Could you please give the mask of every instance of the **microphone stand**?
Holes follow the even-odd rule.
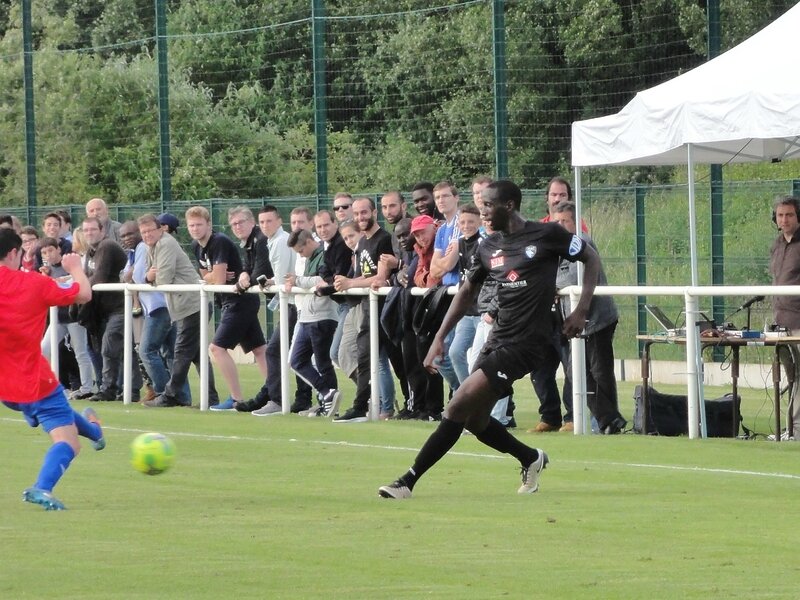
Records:
[[[753,303],[764,301],[764,296],[753,298],[724,318],[726,322],[730,318],[743,310],[747,310],[747,317],[746,328],[743,330],[750,331],[751,323],[751,312]]]

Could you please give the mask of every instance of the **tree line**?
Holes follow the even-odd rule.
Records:
[[[329,190],[361,191],[409,188],[415,181],[448,178],[463,183],[478,174],[495,174],[495,128],[492,1],[476,0],[447,3],[416,0],[325,1],[325,92]],[[271,197],[314,194],[316,190],[311,0],[165,0],[167,13],[172,190],[174,200]],[[100,195],[112,202],[150,202],[160,197],[159,140],[154,0],[33,0],[33,51],[37,189],[40,204],[65,204]],[[505,22],[509,175],[524,187],[540,187],[551,175],[568,170],[571,121],[615,112],[636,93],[702,63],[707,55],[705,0],[505,0]],[[18,2],[0,1],[0,191],[5,205],[24,205],[27,186],[21,9]],[[793,0],[721,0],[722,48],[730,48],[785,12]],[[596,175],[602,182],[670,181],[671,169],[608,170]]]

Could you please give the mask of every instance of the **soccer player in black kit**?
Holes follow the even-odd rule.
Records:
[[[514,381],[521,378],[540,362],[550,342],[550,309],[555,293],[556,272],[561,258],[585,263],[581,297],[576,308],[564,322],[563,332],[568,338],[582,333],[599,272],[600,261],[596,252],[578,237],[552,224],[526,221],[520,214],[521,191],[513,182],[499,180],[489,185],[482,193],[484,204],[481,214],[495,232],[480,245],[475,263],[455,297],[423,363],[428,371],[435,371],[443,352],[443,340],[471,305],[484,280],[490,277],[498,282],[499,313],[494,326],[468,378],[462,383],[445,409],[442,421],[420,450],[411,468],[393,483],[378,488],[380,497],[396,499],[409,498],[418,479],[453,447],[466,427],[483,444],[519,459],[523,482],[518,490],[520,494],[537,492],[539,485],[539,475],[549,461],[544,451],[527,446],[512,436],[500,422],[489,416],[496,400],[509,394]]]

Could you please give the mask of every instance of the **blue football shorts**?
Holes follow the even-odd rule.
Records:
[[[67,399],[63,386],[59,384],[51,394],[37,401],[30,403],[21,403],[2,401],[6,406],[13,410],[21,412],[30,426],[35,427],[41,425],[45,432],[49,432],[56,428],[74,424],[74,412]]]

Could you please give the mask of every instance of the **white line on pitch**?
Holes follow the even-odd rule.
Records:
[[[582,461],[565,459],[558,462],[585,465],[613,466],[629,468],[652,469],[737,475],[795,480],[800,480],[800,475],[782,473],[732,469],[653,464],[594,461]],[[304,440],[288,437],[285,441],[323,445],[410,452],[417,452],[420,448],[359,443],[344,441],[314,440]],[[230,435],[204,434],[174,431],[164,431],[165,435],[212,440],[224,440],[258,442],[280,442],[285,440],[271,438]],[[490,459],[508,459],[503,455],[472,452],[452,451],[448,453],[457,456]],[[145,433],[152,430],[148,429],[113,427],[104,427],[105,430],[135,433]],[[21,419],[0,417],[0,421],[26,423]]]

